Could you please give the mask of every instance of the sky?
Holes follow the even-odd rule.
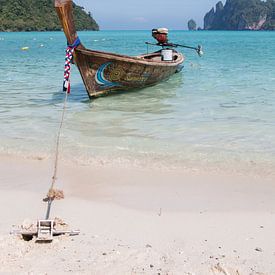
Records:
[[[203,17],[219,0],[133,0],[74,0],[75,3],[84,7],[86,11],[90,11],[102,30],[145,30],[160,27],[166,27],[170,29],[179,30],[187,29],[187,23],[189,19],[194,19],[197,23],[198,27],[203,27]]]

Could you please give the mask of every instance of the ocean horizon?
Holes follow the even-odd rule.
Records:
[[[182,72],[155,86],[131,92],[121,92],[94,100],[89,100],[77,68],[73,65],[71,82],[72,87],[62,138],[62,157],[84,164],[93,163],[118,163],[124,165],[130,163],[145,165],[152,164],[168,167],[209,167],[260,170],[270,174],[274,170],[275,164],[275,95],[274,91],[275,69],[275,38],[272,32],[200,31],[195,32],[181,31],[171,31],[169,36],[171,42],[193,46],[202,45],[206,54],[200,59],[194,51],[178,48],[186,57],[185,66]],[[55,140],[63,104],[62,86],[66,41],[63,32],[31,32],[5,33],[1,32],[0,37],[1,58],[0,63],[0,153],[38,158],[52,158]],[[115,31],[108,30],[96,32],[79,32],[79,36],[86,48],[135,56],[147,52],[146,41],[152,41],[150,31]],[[22,47],[28,47],[28,51],[22,51]],[[152,46],[149,51],[159,50]]]

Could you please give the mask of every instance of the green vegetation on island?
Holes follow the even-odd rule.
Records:
[[[224,6],[221,1],[216,4],[216,9],[212,8],[204,17],[204,29],[207,30],[275,30],[275,0],[268,0],[264,1],[258,0],[227,0]]]
[[[0,31],[54,31],[61,30],[61,26],[59,20],[55,11],[53,1],[51,0],[0,0]],[[84,8],[73,4],[74,8],[74,13],[76,26],[78,30],[99,30],[99,27],[95,20],[92,18],[91,13],[84,12]]]

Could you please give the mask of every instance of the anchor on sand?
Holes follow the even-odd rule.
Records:
[[[36,238],[36,242],[52,242],[54,238],[54,237],[62,235],[75,236],[80,234],[80,230],[71,230],[59,229],[56,227],[62,227],[62,226],[66,227],[66,224],[56,219],[54,220],[47,219],[49,220],[39,220],[38,219],[37,224],[32,224],[28,226],[29,227],[25,229],[23,225],[21,229],[12,230],[11,234],[21,236],[24,240],[29,241],[33,239],[34,238]]]
[[[10,233],[16,235],[21,235],[24,240],[31,240],[35,237],[37,242],[52,242],[55,236],[66,235],[73,236],[81,234],[79,230],[72,230],[74,231],[66,230],[68,225],[59,219],[50,219],[50,215],[52,203],[55,200],[59,200],[64,199],[64,194],[62,190],[58,190],[54,188],[56,183],[57,177],[58,164],[61,133],[65,115],[66,109],[66,105],[68,97],[69,91],[66,91],[65,96],[63,109],[59,128],[57,136],[56,145],[55,159],[54,168],[54,174],[53,174],[51,186],[46,197],[43,201],[47,203],[47,210],[45,219],[39,220],[35,223],[30,223],[26,226],[21,226],[21,228],[13,231]]]

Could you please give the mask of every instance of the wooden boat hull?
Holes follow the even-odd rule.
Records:
[[[168,78],[175,73],[181,71],[184,60],[183,55],[173,50],[172,61],[162,61],[161,52],[159,52],[133,57],[111,53],[89,50],[81,44],[75,48],[74,55],[74,62],[77,66],[80,72],[88,94],[90,98],[99,96],[115,90],[126,90],[147,87],[155,84]],[[72,0],[55,0],[55,7],[68,42],[71,46],[78,38],[73,18],[72,7]]]
[[[83,49],[77,49],[75,52],[75,57],[76,63],[80,72],[87,91],[90,98],[99,96],[115,90],[127,90],[151,86],[170,77],[172,75],[178,72],[182,69],[182,64],[184,60],[183,56],[180,54],[175,52],[174,56],[177,58],[177,61],[166,62],[147,59],[145,58],[154,56],[154,60],[161,57],[159,52],[152,54],[135,57],[131,57],[120,55]]]

